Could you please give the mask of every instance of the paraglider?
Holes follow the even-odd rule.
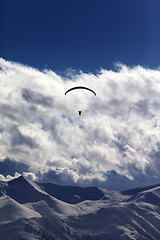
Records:
[[[69,92],[74,90],[81,89],[87,90],[91,92],[96,96],[96,92],[91,89],[87,87],[79,86],[71,88],[65,92],[65,95],[69,93]],[[78,114],[81,115],[82,113],[82,111],[78,111]]]
[[[81,115],[82,111],[78,111],[79,115]]]

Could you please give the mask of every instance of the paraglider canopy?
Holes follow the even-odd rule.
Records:
[[[80,86],[75,87],[71,88],[65,92],[65,95],[69,92],[73,90],[79,89],[83,89],[91,91],[94,95],[96,95],[95,91],[94,91],[91,89],[86,87]]]

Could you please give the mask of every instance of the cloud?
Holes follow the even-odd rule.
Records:
[[[11,142],[11,146],[14,147],[18,145],[23,145],[27,146],[32,149],[33,148],[37,148],[38,146],[30,136],[25,136],[18,130],[20,129],[15,129],[12,131]]]
[[[0,174],[0,181],[10,181],[21,176],[19,173],[15,172],[13,176],[11,175],[10,175],[5,176],[7,177],[3,176],[3,174]]]
[[[22,170],[33,174],[32,178],[47,181],[54,181],[65,184],[72,184],[87,185],[94,184],[108,188],[119,189],[137,185],[153,184],[160,181],[158,172],[159,166],[160,145],[159,141],[160,129],[160,102],[159,98],[160,94],[160,71],[157,69],[148,69],[141,66],[136,66],[132,68],[119,64],[114,71],[103,69],[95,75],[90,73],[76,72],[70,72],[63,77],[50,70],[41,71],[21,64],[7,61],[1,58],[0,61],[0,93],[1,97],[0,108],[0,157],[2,163],[4,158],[15,159],[17,164],[23,163],[30,168]],[[96,91],[96,96],[92,95],[89,91],[76,91],[71,92],[66,95],[64,93],[70,88],[76,86],[86,86]],[[82,116],[77,115],[80,109],[82,112]],[[15,168],[11,175],[19,171]],[[6,167],[6,171],[10,174],[10,169]]]
[[[5,178],[8,175],[14,175],[17,171],[20,174],[24,173],[23,172],[28,170],[29,168],[29,166],[28,166],[22,162],[17,162],[16,160],[8,158],[3,158],[5,159],[1,159],[0,164],[0,172]]]
[[[52,107],[52,98],[47,96],[45,96],[41,93],[35,92],[29,89],[22,89],[22,98],[26,101],[32,104],[41,105],[45,107]]]

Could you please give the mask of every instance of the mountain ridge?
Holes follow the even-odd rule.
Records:
[[[159,183],[157,184],[156,184],[144,187],[135,188],[121,191],[122,194],[127,195],[132,195],[137,193],[140,192],[152,189],[153,188],[159,187],[160,185],[160,183]]]
[[[53,196],[57,194],[55,185],[45,184],[34,182],[22,176],[9,182],[0,182],[0,232],[1,240],[21,240],[42,239],[49,240],[56,239],[89,240],[127,240],[137,240],[141,239],[160,240],[160,185],[155,185],[134,190],[132,189],[124,192],[120,192],[94,188],[67,187],[59,186],[58,189],[61,200]],[[65,194],[59,192],[67,191],[71,196],[69,201]],[[74,196],[78,201],[74,202]]]

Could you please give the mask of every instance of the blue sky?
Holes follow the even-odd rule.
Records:
[[[0,21],[1,27],[0,50],[0,55],[5,59],[23,63],[41,69],[48,68],[58,72],[63,72],[68,68],[72,68],[76,70],[81,70],[85,72],[95,72],[101,68],[109,69],[113,69],[116,62],[120,62],[129,66],[139,65],[138,64],[148,67],[156,67],[159,65],[160,47],[160,14],[159,16],[160,2],[157,0],[130,0],[69,0],[48,0],[44,1],[18,0],[2,0],[0,8],[1,14]]]
[[[160,43],[160,2],[156,0],[56,0],[48,1],[30,0],[2,0],[0,4],[0,93],[1,98],[0,105],[0,180],[9,180],[22,174],[36,181],[54,182],[58,184],[88,186],[93,185],[111,189],[122,190],[134,187],[140,187],[155,184],[160,182],[159,168],[160,145],[159,141],[160,131]],[[96,97],[89,94],[79,92],[63,95],[69,88],[79,85],[90,87],[97,93]],[[77,115],[78,110],[82,110],[82,116]]]

